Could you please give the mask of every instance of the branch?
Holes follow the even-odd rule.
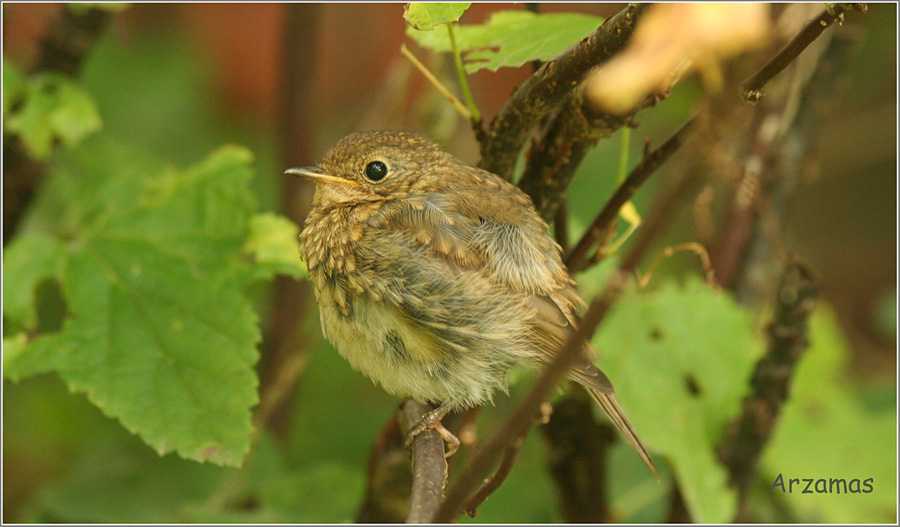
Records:
[[[810,270],[803,264],[791,261],[786,266],[777,292],[774,318],[768,329],[769,345],[766,355],[758,362],[752,380],[753,394],[744,399],[742,415],[729,425],[728,432],[719,449],[719,457],[728,469],[732,486],[737,487],[739,494],[739,519],[742,514],[756,471],[758,460],[774,429],[782,406],[788,396],[790,382],[799,359],[808,346],[808,320],[815,303],[817,292]]]
[[[440,505],[447,476],[447,463],[444,451],[444,442],[440,434],[432,429],[427,429],[416,436],[412,446],[412,468],[413,478],[409,513],[406,523],[425,523],[432,517]],[[431,409],[413,399],[407,399],[401,407],[400,418],[402,430],[407,431]]]
[[[88,52],[110,22],[113,15],[107,9],[91,8],[82,13],[77,13],[67,6],[61,9],[59,15],[50,26],[50,32],[41,42],[41,53],[36,63],[34,71],[52,71],[59,72],[71,77],[77,77],[80,71],[81,65]]]
[[[553,217],[563,195],[588,151],[601,139],[609,137],[622,127],[631,123],[634,116],[639,110],[655,103],[660,98],[654,94],[630,111],[620,115],[596,111],[586,97],[583,86],[569,94],[560,110],[555,115],[530,153],[519,187],[531,197],[536,208],[546,221]]]
[[[552,61],[544,64],[539,70],[516,89],[507,103],[492,123],[488,136],[481,146],[481,167],[500,176],[509,181],[518,155],[532,128],[538,121],[567,96],[570,91],[580,83],[585,73],[595,66],[607,60],[623,49],[633,31],[636,20],[648,4],[630,4],[627,8],[606,21],[596,31]]]
[[[567,202],[564,196],[561,196],[557,209],[554,215],[553,223],[554,227],[554,236],[557,243],[561,248],[564,253],[569,251],[568,209]]]
[[[819,16],[808,22],[800,32],[766,64],[758,71],[741,83],[740,88],[741,96],[748,102],[755,104],[763,95],[760,91],[770,79],[782,71],[791,63],[815,40],[821,35],[824,30],[835,22],[842,22],[844,11],[851,10],[866,12],[867,6],[863,3],[840,3],[836,4],[828,4],[826,8]]]
[[[467,503],[465,507],[466,516],[473,517],[477,516],[477,508],[495,491],[499,488],[508,476],[515,463],[519,452],[524,442],[524,437],[514,438],[507,446],[502,459],[500,466],[497,470],[482,486],[472,497]]]
[[[644,157],[613,195],[589,227],[579,242],[568,255],[565,262],[571,275],[586,268],[588,251],[608,228],[622,206],[628,201],[655,170],[671,157],[680,147],[687,136],[692,130],[697,120],[698,112],[658,148]]]
[[[834,33],[835,38],[818,40],[795,64],[788,77],[773,85],[774,94],[755,107],[741,106],[752,114],[741,119],[751,123],[742,135],[747,144],[743,158],[736,158],[735,168],[740,171],[740,177],[729,201],[728,208],[722,215],[725,219],[712,246],[711,255],[719,283],[735,291],[741,302],[747,304],[761,301],[760,292],[773,289],[780,269],[772,264],[769,255],[773,247],[785,255],[779,224],[784,220],[787,205],[800,184],[803,165],[818,131],[822,113],[832,106],[839,83],[855,50],[854,39],[839,38],[847,33]],[[716,149],[725,152],[733,148],[734,144],[724,144]]]

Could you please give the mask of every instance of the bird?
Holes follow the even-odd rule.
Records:
[[[423,136],[409,131],[366,131],[349,134],[327,151],[317,166],[290,168],[284,173],[316,182],[311,208],[300,235],[300,251],[318,302],[323,334],[352,366],[393,395],[437,405],[408,431],[407,444],[424,429],[436,429],[448,443],[448,457],[459,447],[459,440],[440,423],[448,412],[489,404],[497,392],[507,392],[507,372],[519,366],[540,367],[550,363],[577,326],[577,310],[584,305],[562,260],[562,252],[526,193],[497,175],[462,162]],[[593,362],[595,351],[585,340],[578,362],[567,373],[567,377],[583,385],[655,476],[656,470],[652,457],[617,400],[611,381]]]

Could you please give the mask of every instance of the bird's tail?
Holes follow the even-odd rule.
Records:
[[[618,429],[635,450],[658,481],[659,479],[655,465],[647,449],[637,434],[637,433],[624,411],[612,393],[606,393],[593,387],[586,387],[593,398],[603,409]]]

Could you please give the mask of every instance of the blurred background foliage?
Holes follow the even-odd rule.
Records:
[[[426,132],[463,160],[477,162],[478,147],[467,126],[398,53],[404,41],[450,86],[456,86],[451,60],[412,46],[405,33],[401,4],[311,4],[308,19],[288,31],[307,32],[310,58],[303,100],[305,136],[283,138],[281,89],[288,72],[280,59],[288,6],[281,4],[135,4],[119,13],[85,58],[79,82],[95,103],[104,133],[160,164],[182,168],[196,164],[227,143],[243,145],[253,153],[251,186],[259,211],[282,210],[284,167],[311,164],[337,139],[356,129],[405,128]],[[896,521],[896,5],[872,4],[867,15],[853,15],[837,30],[857,34],[861,45],[816,139],[817,165],[796,198],[786,226],[793,249],[817,271],[823,308],[814,317],[811,348],[798,372],[796,388],[761,467],[760,484],[754,495],[755,516],[764,521],[879,522]],[[51,373],[18,382],[3,381],[3,520],[7,522],[342,522],[354,520],[364,493],[366,463],[375,438],[398,404],[348,366],[321,337],[314,308],[300,330],[306,352],[298,385],[284,411],[275,416],[239,469],[196,463],[171,454],[160,456]],[[532,432],[507,482],[479,509],[478,522],[559,522],[554,484],[547,474],[543,440]],[[620,441],[612,452],[611,502],[618,521],[664,522],[670,499],[667,486],[654,484],[632,453]],[[615,187],[621,133],[599,143],[581,166],[569,192],[571,233],[580,233]],[[40,52],[39,43],[62,4],[3,4],[3,60],[27,72]],[[703,88],[689,77],[659,106],[638,115],[639,128],[632,131],[631,159],[639,159],[645,136],[657,144],[692,114]],[[856,496],[770,496],[768,486],[779,472],[786,477],[875,477],[876,494]],[[527,67],[474,73],[469,80],[482,113],[489,121],[531,69]],[[636,298],[616,313],[619,331],[601,331],[605,350],[627,338],[642,310],[667,300],[662,289],[650,297]],[[669,399],[652,401],[654,381],[618,388],[652,399],[637,405],[636,422],[667,412]],[[509,411],[528,383],[523,381],[479,414],[479,431],[486,433],[497,416]],[[622,5],[546,4],[540,10],[612,16]],[[696,263],[688,256],[676,256],[660,267],[658,278],[696,273]],[[273,296],[266,283],[251,286],[250,295],[267,328]],[[521,5],[474,4],[463,16],[462,23],[478,23],[500,9],[522,9]],[[684,217],[658,248],[690,239],[690,223]],[[645,212],[656,190],[653,181],[633,199],[638,209]],[[585,293],[599,288],[603,271],[584,273],[580,286]],[[610,377],[630,378],[611,356]],[[303,152],[284,152],[285,144],[304,143]],[[769,315],[761,313],[748,323],[761,328]],[[48,221],[32,213],[21,226]],[[51,297],[38,310],[60,309]],[[647,433],[657,444],[667,430]],[[662,461],[664,476],[674,469]],[[5,243],[17,232],[4,232]]]

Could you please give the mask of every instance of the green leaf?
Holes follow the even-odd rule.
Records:
[[[472,73],[484,69],[495,71],[502,67],[517,67],[534,60],[550,61],[598,28],[603,22],[602,18],[578,14],[536,14],[524,11],[503,11],[495,14],[483,25],[460,25],[455,32],[457,44],[464,54],[466,72]],[[446,32],[434,31],[420,31],[408,26],[407,34],[421,46],[439,52],[451,52],[449,37]]]
[[[66,252],[64,247],[57,239],[47,236],[28,236],[14,239],[3,251],[3,319],[27,330],[36,330],[38,322],[35,305],[35,289],[42,280],[59,277],[65,260]]]
[[[454,22],[458,21],[462,14],[470,7],[471,3],[409,3],[404,8],[404,18],[409,26],[417,30],[430,30],[441,24]]]
[[[288,218],[271,213],[262,213],[252,217],[250,221],[250,233],[245,242],[242,251],[255,262],[252,279],[270,279],[276,274],[284,274],[298,278],[306,276],[306,268],[299,255],[299,227]]]
[[[54,133],[66,147],[74,147],[87,136],[101,129],[102,123],[95,103],[88,93],[79,85],[66,79],[59,78],[56,90],[57,104],[50,116],[50,123]]]
[[[183,510],[187,504],[200,503],[219,487],[233,471],[217,467],[186,462],[173,456],[151,459],[121,446],[95,448],[75,463],[73,470],[57,481],[45,487],[30,506],[31,517],[25,521],[40,523],[60,522],[65,523],[104,523],[117,524],[140,523],[184,523]]]
[[[91,401],[162,454],[173,451],[189,459],[239,466],[250,445],[250,409],[257,401],[255,367],[259,337],[256,315],[242,292],[241,271],[247,265],[241,254],[255,203],[249,188],[251,154],[241,147],[224,147],[190,169],[166,169],[161,175],[140,171],[145,162],[114,163],[122,153],[107,141],[92,141],[54,165],[48,187],[62,193],[71,183],[73,201],[60,200],[58,217],[70,242],[63,246],[46,237],[26,238],[12,245],[23,262],[5,271],[4,280],[16,285],[12,292],[14,317],[27,321],[34,316],[26,288],[40,277],[57,271],[70,314],[59,333],[40,336],[14,358],[4,360],[12,379],[51,369],[56,370],[73,390],[86,393]],[[67,264],[60,273],[53,261],[65,257]],[[27,243],[41,250],[26,255]],[[54,256],[40,264],[41,251]]]
[[[50,93],[29,83],[26,89],[25,97],[18,111],[5,118],[4,131],[18,135],[32,156],[40,161],[48,158],[51,152],[54,139],[50,116],[55,108],[55,99]]]
[[[624,295],[610,313],[593,342],[600,356],[599,365],[611,378],[619,399],[640,434],[652,452],[664,455],[671,464],[693,521],[720,523],[732,520],[736,505],[735,492],[728,487],[726,470],[718,463],[715,451],[727,422],[737,415],[754,365],[763,345],[755,335],[749,317],[728,294],[713,291],[698,279],[692,279],[680,287],[668,281],[655,291]]]
[[[74,81],[62,75],[45,73],[32,76],[27,80],[24,99],[20,108],[5,119],[5,131],[16,134],[20,137],[32,156],[39,160],[48,158],[57,139],[70,148],[89,135],[99,130],[103,126],[94,101],[81,86]]]
[[[872,409],[849,384],[846,375],[851,354],[850,349],[839,328],[836,316],[829,306],[819,303],[810,321],[810,345],[796,369],[789,398],[783,408],[780,420],[761,462],[761,477],[768,492],[780,473],[787,491],[790,478],[801,479],[790,494],[775,486],[771,492],[777,500],[787,503],[803,522],[847,523],[890,523],[896,520],[897,465],[896,436],[896,400],[886,409]],[[851,480],[873,478],[873,492],[849,494],[823,493],[803,494],[804,479],[821,479]]]
[[[248,150],[235,146],[224,146],[202,162],[184,171],[166,170],[162,176],[149,180],[137,194],[128,198],[132,202],[126,211],[106,219],[99,219],[97,225],[104,235],[115,238],[129,237],[134,233],[140,233],[141,238],[208,270],[222,269],[223,258],[236,257],[248,234],[249,223],[254,207],[254,198],[247,188],[252,175],[249,165],[253,158]]]
[[[2,359],[5,375],[10,367],[9,365],[15,362],[24,352],[28,345],[28,337],[26,333],[21,332],[12,336],[3,338],[2,351]]]
[[[91,401],[109,415],[118,418],[127,429],[139,435],[162,455],[173,450],[189,459],[238,466],[249,449],[250,407],[257,402],[254,347],[259,339],[256,316],[236,286],[226,278],[202,272],[147,240],[136,238],[97,238],[73,255],[66,281],[66,295],[75,316],[63,331],[67,353],[56,361],[56,368],[72,389],[85,392]]]
[[[26,89],[25,77],[17,67],[12,62],[4,57],[2,66],[3,70],[3,115],[5,119],[13,105],[24,96]]]

